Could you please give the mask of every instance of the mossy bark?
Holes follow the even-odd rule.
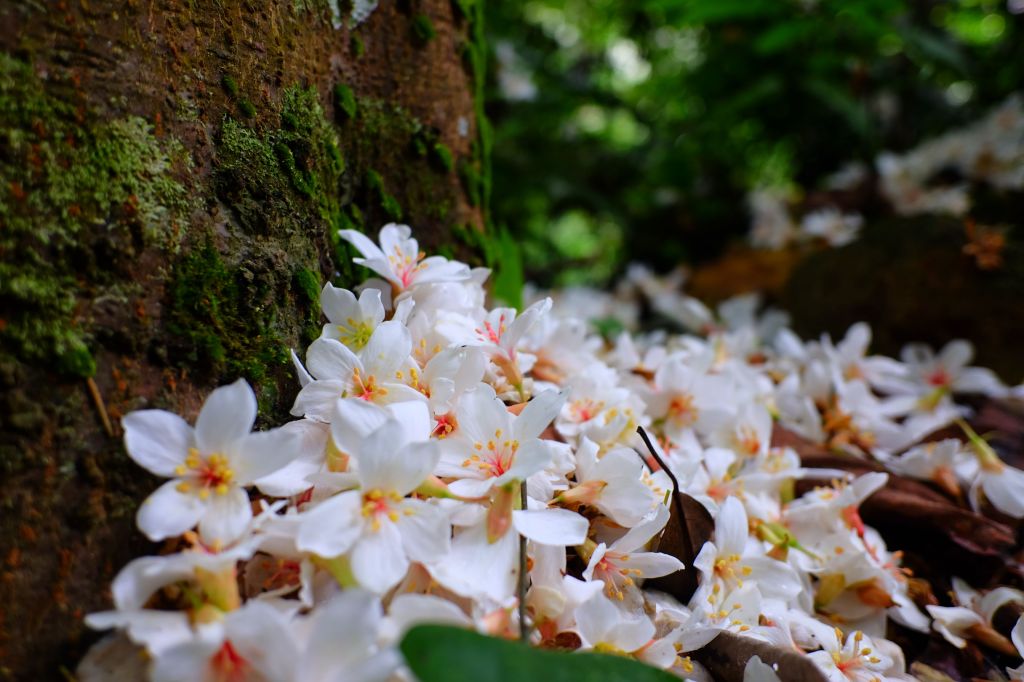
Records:
[[[77,0],[5,4],[0,10],[0,469],[4,473],[0,496],[0,679],[52,679],[73,665],[92,638],[82,625],[83,614],[109,607],[108,582],[129,558],[152,550],[134,528],[134,509],[157,482],[126,458],[117,418],[133,408],[163,407],[193,418],[209,388],[243,375],[255,385],[264,425],[284,420],[296,388],[286,349],[302,347],[319,331],[318,291],[325,281],[351,282],[357,275],[337,229],[351,227],[372,233],[391,219],[409,222],[426,248],[450,252],[485,222],[488,141],[478,98],[482,64],[478,4],[445,0],[385,2],[362,25],[337,27],[331,2],[244,0],[210,2]]]

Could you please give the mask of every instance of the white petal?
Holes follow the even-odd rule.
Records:
[[[512,420],[504,404],[496,396],[492,387],[486,384],[478,384],[476,388],[466,392],[459,400],[457,410],[459,429],[464,432],[470,440],[484,443],[493,438],[496,430],[500,429],[507,433],[511,431]]]
[[[122,610],[140,610],[155,592],[165,586],[193,575],[194,569],[190,563],[183,561],[169,561],[167,557],[159,556],[148,556],[133,560],[120,571],[111,584],[111,589],[116,607]]]
[[[537,395],[527,403],[520,414],[515,420],[513,429],[517,439],[523,441],[538,437],[560,412],[567,396],[567,392],[561,391],[547,390]]]
[[[138,509],[136,521],[139,528],[152,542],[178,536],[194,527],[204,513],[206,504],[192,493],[181,493],[176,489],[180,481],[174,480],[165,483],[146,499]]]
[[[352,549],[350,557],[352,573],[360,585],[378,594],[382,594],[399,582],[405,575],[410,564],[403,549],[401,536],[396,525],[388,521],[384,521],[377,530],[367,529]]]
[[[748,521],[746,512],[741,502],[733,497],[728,497],[722,505],[715,521],[715,542],[721,554],[728,555],[735,554],[742,555],[749,535]]]
[[[326,423],[331,421],[336,402],[348,389],[348,384],[341,380],[315,380],[302,387],[297,396],[290,412],[293,416],[309,418]]]
[[[301,436],[298,432],[283,427],[264,432],[256,432],[248,435],[241,442],[238,453],[230,462],[235,475],[235,481],[241,485],[247,485],[284,467],[300,454],[303,443]]]
[[[251,432],[257,413],[256,397],[248,383],[242,378],[231,384],[216,389],[207,397],[196,421],[195,434],[197,445],[200,451],[206,454],[218,453],[230,449],[235,442]]]
[[[334,413],[331,418],[331,433],[335,443],[341,451],[350,454],[358,450],[363,439],[371,433],[385,424],[389,417],[389,413],[382,407],[373,403],[357,398],[337,399],[334,403]]]
[[[440,458],[440,451],[436,441],[409,444],[399,448],[394,445],[395,433],[401,433],[401,425],[395,420],[390,420],[364,439],[355,455],[359,468],[359,477],[364,488],[368,490],[377,489],[396,492],[403,496],[418,487],[437,465]]]
[[[319,380],[340,380],[348,383],[351,379],[355,368],[362,368],[360,361],[352,351],[335,339],[319,338],[312,343],[307,351],[306,364],[310,373]]]
[[[297,644],[283,615],[276,609],[268,604],[255,600],[249,602],[241,609],[229,613],[225,620],[225,632],[238,654],[256,671],[262,674],[264,680],[289,680],[293,678],[299,652]]]
[[[668,554],[649,552],[642,552],[629,554],[629,561],[623,564],[624,568],[639,570],[643,578],[652,578],[664,576],[685,568],[683,562]]]
[[[296,679],[316,681],[336,679],[354,664],[370,655],[374,649],[381,617],[381,605],[378,598],[365,590],[349,589],[318,606],[314,612],[310,626],[310,639],[302,656],[300,672]]]
[[[391,381],[396,370],[408,359],[412,349],[412,343],[409,331],[405,326],[398,322],[391,321],[383,323],[374,330],[365,348],[361,351],[360,356],[368,374],[376,376],[378,381]]]
[[[439,508],[425,501],[414,499],[407,499],[402,503],[403,513],[397,525],[402,537],[403,545],[408,556],[411,560],[423,563],[435,563],[446,555],[450,548],[451,530],[446,513]],[[406,509],[412,513],[404,513]]]
[[[512,480],[525,480],[534,474],[542,470],[552,462],[552,454],[545,442],[539,439],[532,439],[521,444],[515,455],[512,465],[502,476],[498,477],[499,484]]]
[[[361,514],[362,494],[357,491],[349,491],[335,496],[321,503],[311,510],[305,513],[296,538],[296,545],[299,550],[310,552],[323,557],[332,557],[340,555],[349,549],[359,536],[363,526],[363,518]]]
[[[564,546],[580,545],[586,540],[589,524],[586,518],[577,513],[564,509],[519,510],[513,511],[513,523],[517,532],[531,540],[545,545]]]
[[[204,544],[213,545],[217,543],[228,544],[242,536],[252,519],[252,511],[248,496],[244,489],[236,486],[231,488],[224,494],[212,493],[208,499],[207,507],[199,523],[199,534]]]
[[[657,506],[653,515],[645,521],[631,529],[610,546],[611,550],[621,553],[631,553],[643,547],[658,533],[663,529],[670,517],[668,509],[662,505]]]
[[[355,295],[347,289],[335,287],[329,282],[324,287],[320,296],[321,307],[326,317],[334,324],[345,324],[349,318],[356,318],[356,313],[359,308]]]
[[[342,238],[350,243],[366,258],[378,258],[386,260],[386,256],[377,245],[370,239],[358,231],[352,230],[340,230],[339,234]]]
[[[143,410],[129,413],[121,420],[125,431],[124,438],[125,446],[131,458],[142,467],[159,476],[170,477],[174,475],[176,467],[180,466],[188,454],[188,449],[194,445],[193,429],[180,416],[161,410]]]
[[[325,451],[329,430],[327,425],[308,419],[302,419],[285,424],[280,428],[292,433],[296,439],[299,456],[280,469],[252,481],[264,494],[274,497],[287,497],[298,494],[311,487],[307,477],[321,470],[324,465]]]
[[[753,656],[748,661],[744,669],[743,682],[781,682],[779,676],[773,668],[765,663],[757,656]]]
[[[181,682],[185,680],[210,680],[211,659],[221,646],[221,642],[205,640],[194,640],[168,649],[156,658],[150,673],[152,682]]]

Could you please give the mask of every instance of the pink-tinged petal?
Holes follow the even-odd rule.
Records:
[[[514,422],[513,429],[516,438],[523,441],[538,437],[560,412],[565,402],[567,395],[566,391],[547,390],[535,396],[527,404]]]
[[[347,382],[340,380],[314,380],[300,390],[291,409],[291,414],[298,417],[304,417],[327,423],[331,422],[336,401],[344,396],[349,387]]]
[[[182,493],[177,488],[180,482],[173,480],[165,483],[146,499],[138,509],[136,521],[139,528],[151,541],[158,541],[177,536],[195,527],[207,505],[193,493]]]
[[[318,380],[340,380],[347,383],[351,381],[354,370],[358,368],[362,369],[362,365],[356,355],[344,345],[335,339],[321,337],[314,341],[307,350],[306,363],[308,370]]]
[[[534,474],[542,470],[552,462],[552,454],[545,442],[539,439],[534,439],[522,443],[516,453],[511,467],[494,481],[499,485],[512,480],[525,480]]]
[[[395,373],[410,356],[412,349],[412,342],[409,330],[403,324],[393,321],[387,321],[378,326],[359,355],[368,375],[373,375],[378,382],[389,382],[395,380]]]
[[[373,241],[358,231],[352,230],[340,230],[339,236],[350,243],[361,253],[364,258],[377,258],[386,260],[385,254],[381,250]]]
[[[289,680],[293,679],[299,653],[297,644],[290,628],[280,611],[266,603],[259,601],[250,601],[241,609],[229,613],[225,619],[225,634],[235,650],[263,680]]]
[[[535,542],[546,545],[563,546],[573,546],[582,544],[586,540],[589,524],[586,518],[577,513],[568,510],[567,509],[518,510],[513,512],[513,524],[517,532]]]
[[[295,459],[302,451],[303,442],[300,432],[283,427],[268,431],[251,433],[243,438],[236,453],[231,460],[231,466],[234,472],[234,481],[240,485],[249,485],[255,480],[279,470]]]
[[[356,540],[362,531],[364,520],[361,513],[362,503],[362,494],[358,491],[349,491],[330,498],[304,514],[296,539],[296,545],[299,550],[309,552],[324,557],[334,557],[346,552]]]
[[[202,453],[209,454],[223,452],[231,449],[236,442],[251,432],[257,413],[256,397],[248,383],[242,378],[231,384],[217,388],[207,397],[196,421],[195,434],[197,446]]]
[[[395,447],[395,435],[401,433],[401,424],[396,420],[390,420],[364,439],[357,452],[353,453],[359,465],[358,469],[360,480],[364,489],[369,490],[377,489],[396,492],[400,495],[405,495],[420,485],[426,477],[432,473],[440,458],[440,451],[436,441],[409,444],[402,447]]]
[[[199,535],[204,544],[211,546],[229,544],[243,535],[253,517],[251,506],[245,490],[239,487],[232,487],[225,493],[212,492],[209,497],[207,507],[199,522]]]
[[[411,560],[423,563],[435,563],[445,556],[450,549],[451,529],[446,513],[439,508],[423,500],[407,499],[402,504],[402,515],[397,523],[406,553]]]
[[[384,520],[377,529],[367,528],[350,552],[350,563],[353,575],[361,586],[375,593],[382,594],[398,583],[408,571],[409,561],[404,552],[401,535],[395,523]]]
[[[667,554],[650,552],[630,553],[628,562],[623,564],[624,568],[639,570],[643,578],[654,578],[664,576],[685,569],[684,564],[676,558]]]
[[[193,429],[180,416],[161,410],[143,410],[129,413],[121,420],[125,431],[124,440],[129,456],[138,464],[152,473],[160,476],[169,477],[175,475],[175,469],[182,464],[194,442]]]

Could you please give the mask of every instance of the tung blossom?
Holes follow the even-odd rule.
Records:
[[[207,397],[193,428],[177,415],[161,410],[144,410],[130,413],[123,418],[125,446],[132,459],[154,474],[173,479],[160,487],[141,505],[137,517],[138,527],[154,542],[177,536],[198,525],[200,538],[207,544],[227,543],[239,537],[252,519],[252,510],[244,487],[284,467],[298,454],[298,439],[292,432],[281,429],[251,433],[257,409],[255,394],[243,379],[217,389]]]

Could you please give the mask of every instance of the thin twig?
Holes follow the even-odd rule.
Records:
[[[672,482],[674,494],[678,493],[680,488],[677,480],[674,474],[657,453],[648,435],[642,426],[638,426],[637,430],[653,458],[654,458],[659,465],[662,471],[666,473]]]
[[[526,621],[527,566],[527,542],[525,536],[519,535],[519,565],[518,588],[518,611],[520,634],[520,641],[527,642],[529,635],[529,628]],[[525,510],[527,506],[527,489],[526,482],[522,481],[520,487],[520,507]]]
[[[106,408],[105,403],[99,390],[97,385],[92,377],[88,377],[86,380],[87,387],[98,412],[102,423],[107,433],[110,437],[115,437],[115,433]]]

